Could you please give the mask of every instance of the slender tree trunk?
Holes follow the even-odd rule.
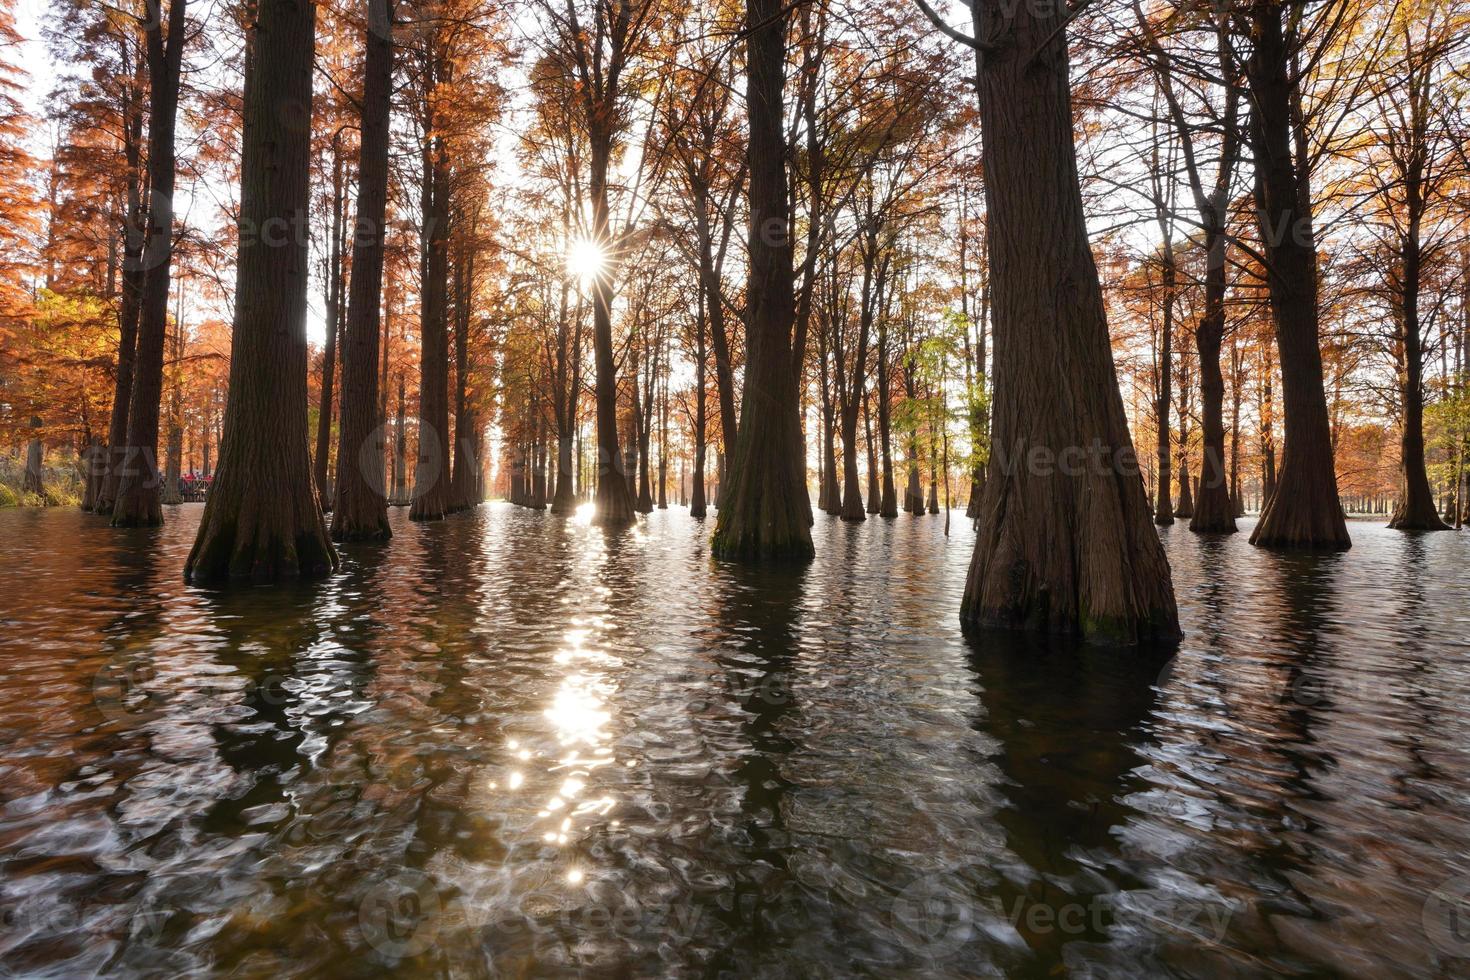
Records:
[[[1151,518],[1114,370],[1102,295],[1088,240],[1075,160],[1063,8],[1021,4],[1007,21],[986,4],[972,5],[980,37],[1001,39],[980,70],[979,102],[985,158],[991,280],[994,297],[994,403],[993,448],[977,538],[961,611],[966,622],[1074,634],[1109,642],[1172,641],[1180,635],[1169,567]]]
[[[1185,444],[1181,441],[1178,454],[1178,460],[1177,472],[1179,491],[1179,498],[1174,517],[1183,518],[1192,518],[1194,514],[1193,487]],[[1181,440],[1187,439],[1187,435],[1181,431]]]
[[[707,361],[706,334],[707,326],[705,300],[702,294],[700,303],[696,330],[694,452],[692,480],[689,503],[691,517],[702,519],[707,515],[705,484],[705,471],[707,439],[707,384],[706,365]]]
[[[859,397],[850,399],[842,411],[841,428],[843,447],[843,497],[839,513],[842,520],[852,522],[860,522],[867,519],[859,476],[857,437],[857,423],[861,403]]]
[[[1387,525],[1392,529],[1429,531],[1448,530],[1437,509],[1427,477],[1423,425],[1423,348],[1419,312],[1419,298],[1422,263],[1421,226],[1425,209],[1422,168],[1411,166],[1404,182],[1408,226],[1400,241],[1399,268],[1399,327],[1404,369],[1401,379],[1402,426],[1400,463],[1404,495]]]
[[[870,514],[878,514],[881,509],[881,495],[877,474],[877,463],[870,408],[870,398],[865,394],[863,405],[863,418],[866,441],[868,493],[865,511]]]
[[[427,251],[423,307],[421,322],[421,368],[417,450],[410,520],[442,520],[450,510],[450,473],[448,369],[448,319],[449,159],[443,135],[436,135],[425,149],[425,174],[427,207],[424,212],[424,233]],[[437,81],[446,81],[448,72],[442,54],[435,57]],[[431,131],[437,127],[443,108],[433,105]]]
[[[746,55],[748,130],[749,205],[746,384],[727,486],[723,486],[712,552],[719,557],[753,561],[772,559],[808,560],[813,557],[810,508],[804,484],[798,386],[793,365],[792,332],[795,314],[794,275],[786,162],[783,102],[786,27],[789,13],[780,0],[748,0]]]
[[[626,468],[618,435],[616,366],[613,347],[611,312],[613,290],[610,276],[605,272],[596,275],[593,284],[593,344],[594,348],[597,451],[597,485],[594,524],[616,528],[634,520],[633,500],[629,492]],[[589,195],[592,203],[594,239],[602,244],[609,240],[608,181],[612,135],[595,125],[589,137]]]
[[[1171,431],[1169,419],[1172,401],[1173,349],[1173,317],[1176,270],[1172,258],[1164,264],[1163,272],[1165,301],[1162,313],[1156,416],[1158,433],[1157,450],[1157,503],[1154,514],[1154,523],[1161,526],[1173,525],[1175,517],[1171,495]]]
[[[27,444],[26,462],[23,479],[23,491],[39,495],[43,494],[43,469],[44,447],[39,435],[34,435]],[[31,430],[38,430],[43,426],[40,417],[32,416],[29,423]]]
[[[339,134],[333,141],[333,165],[332,208],[325,305],[326,335],[321,378],[321,392],[315,450],[313,461],[315,486],[324,509],[330,509],[332,502],[328,480],[336,364],[342,281],[343,165]]]
[[[129,404],[127,434],[112,520],[114,527],[163,524],[159,479],[156,460],[173,241],[173,196],[175,184],[175,134],[185,22],[186,0],[171,0],[168,16],[168,34],[164,37],[161,13],[153,18],[145,38],[150,83],[148,160],[149,196],[137,349]]]
[[[891,442],[891,399],[887,321],[886,317],[880,320],[878,327],[878,422],[882,464],[882,492],[879,516],[886,518],[896,518],[898,512]]]
[[[243,579],[258,582],[326,573],[338,566],[313,484],[307,434],[307,365],[306,314],[308,250],[305,232],[309,210],[310,133],[316,6],[288,0],[260,0],[253,35],[254,62],[245,82],[240,221],[242,229],[295,228],[295,233],[283,244],[265,235],[241,235],[237,261],[236,307],[225,430],[217,474],[184,574],[193,582]]]
[[[1283,34],[1282,17],[1297,14],[1304,1],[1252,0],[1253,51],[1246,67],[1252,102],[1251,123],[1258,215],[1268,263],[1267,280],[1279,351],[1285,406],[1285,448],[1276,486],[1251,536],[1251,543],[1270,547],[1343,550],[1351,546],[1338,496],[1319,338],[1316,247],[1292,145],[1292,87],[1288,72],[1291,60]]]
[[[343,344],[342,401],[331,535],[337,541],[386,540],[390,537],[384,484],[384,400],[386,396],[386,373],[380,374],[379,359],[387,337],[380,337],[380,322],[386,222],[394,48],[392,36],[393,0],[369,0],[370,27],[365,33],[364,85],[361,104],[357,207]],[[402,474],[403,430],[403,389],[400,375],[397,435],[400,457],[394,468],[395,481]],[[387,357],[383,354],[381,367],[386,371]]]
[[[93,512],[111,516],[118,493],[127,437],[129,406],[134,376],[143,281],[143,250],[146,236],[144,209],[140,191],[142,122],[143,116],[136,86],[127,86],[127,107],[123,130],[124,157],[127,163],[127,196],[119,309],[119,332],[113,400],[107,439]]]

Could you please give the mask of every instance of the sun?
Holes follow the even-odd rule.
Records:
[[[578,239],[570,244],[567,252],[566,263],[568,274],[575,277],[585,284],[597,278],[604,270],[607,264],[606,252],[600,244],[589,239]]]

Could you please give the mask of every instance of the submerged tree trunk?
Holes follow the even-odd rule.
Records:
[[[1179,448],[1177,474],[1179,485],[1179,497],[1174,516],[1180,518],[1192,518],[1194,511],[1192,484],[1188,458],[1185,448],[1182,444]]]
[[[979,37],[1000,40],[979,71],[979,103],[985,156],[991,279],[994,302],[994,383],[993,448],[977,538],[960,615],[969,623],[1069,633],[1109,642],[1173,641],[1180,635],[1169,568],[1150,513],[1115,375],[1101,289],[1089,246],[1076,167],[1063,8],[1019,5],[1009,20],[998,20],[998,12],[977,1],[972,7]]]
[[[863,418],[867,455],[867,476],[868,490],[865,511],[870,514],[878,514],[881,509],[881,494],[877,474],[877,464],[870,409],[870,399],[865,392],[863,407]]]
[[[1253,50],[1246,67],[1252,102],[1251,127],[1256,174],[1256,204],[1268,264],[1267,283],[1279,351],[1285,406],[1285,444],[1277,483],[1251,536],[1251,543],[1271,547],[1342,550],[1351,546],[1337,492],[1331,428],[1325,393],[1319,335],[1317,256],[1304,185],[1291,149],[1292,87],[1288,69],[1291,59],[1283,33],[1282,16],[1298,14],[1302,1],[1254,0],[1251,14]]]
[[[112,516],[113,526],[162,525],[163,519],[156,459],[173,242],[173,196],[175,184],[175,132],[183,45],[185,41],[185,0],[172,0],[168,15],[168,34],[164,36],[161,14],[154,14],[145,37],[150,86],[148,156],[149,197],[137,347],[128,412],[127,435]]]
[[[364,85],[361,106],[357,206],[342,353],[341,413],[331,533],[336,541],[385,540],[390,537],[384,479],[384,415],[382,399],[386,398],[386,375],[379,375],[381,301],[388,183],[391,103],[394,53],[392,36],[393,0],[370,0],[368,10],[371,23],[365,34]],[[398,437],[402,441],[402,387],[400,375]],[[395,478],[402,472],[401,459],[394,468]]]
[[[313,484],[307,433],[307,346],[306,342],[307,240],[297,233],[283,243],[263,235],[242,235],[238,247],[236,305],[225,430],[217,473],[184,574],[196,583],[239,579],[260,582],[326,573],[338,566]],[[241,228],[307,228],[309,201],[310,134],[316,7],[291,0],[260,0],[254,28],[252,66],[245,85],[240,220]]]
[[[810,506],[804,484],[798,386],[793,365],[792,334],[795,312],[794,275],[783,121],[783,85],[788,11],[779,0],[747,0],[746,16],[749,203],[746,384],[727,486],[723,486],[712,552],[719,557],[746,560],[784,559],[809,560],[813,555]]]

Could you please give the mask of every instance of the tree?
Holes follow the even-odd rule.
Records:
[[[1251,0],[1242,18],[1252,46],[1245,68],[1252,109],[1248,136],[1255,167],[1255,198],[1266,269],[1266,280],[1277,340],[1285,411],[1285,444],[1276,485],[1251,536],[1251,543],[1269,547],[1347,550],[1351,545],[1337,491],[1331,428],[1324,388],[1318,305],[1318,261],[1307,177],[1292,146],[1294,83],[1292,65],[1302,37],[1300,30],[1306,0]]]
[[[331,534],[336,541],[385,540],[392,536],[387,519],[382,419],[380,415],[379,366],[381,313],[387,212],[392,85],[394,70],[394,0],[370,0],[363,32],[365,55],[361,101],[357,207],[342,354],[343,368],[340,429]]]
[[[1006,9],[976,0],[972,8],[983,143],[994,332],[993,449],[961,615],[968,623],[1077,634],[1095,640],[1123,643],[1175,640],[1180,631],[1169,568],[1151,519],[1117,385],[1098,273],[1088,243],[1073,142],[1065,14],[1060,8],[1024,4]]]
[[[149,84],[147,233],[143,247],[137,345],[129,403],[126,442],[112,515],[113,526],[157,525],[163,522],[156,458],[173,245],[173,196],[175,185],[175,133],[185,32],[185,0],[170,0],[165,37],[163,12],[154,6],[145,26],[145,45]]]
[[[288,0],[261,0],[251,37],[252,61],[246,73],[241,181],[240,230],[230,383],[218,470],[184,574],[191,582],[268,581],[325,574],[337,567],[337,556],[330,542],[312,476],[307,431],[306,291],[308,283],[306,227],[309,207],[310,135],[316,6]]]
[[[797,371],[793,368],[794,274],[785,147],[783,97],[788,12],[780,0],[748,0],[746,7],[746,66],[749,139],[747,153],[749,206],[746,371],[739,426],[720,505],[712,552],[723,558],[753,561],[776,559],[809,560],[814,554],[810,531],[810,508],[804,482]]]

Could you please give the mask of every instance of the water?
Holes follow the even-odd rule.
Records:
[[[1188,637],[1176,660],[1042,647],[1010,636],[963,637],[955,619],[973,536],[959,516],[947,541],[939,517],[849,525],[818,518],[816,563],[801,571],[747,570],[711,562],[703,530],[679,510],[657,513],[622,535],[496,503],[438,525],[414,526],[398,511],[389,547],[348,549],[343,573],[320,585],[214,593],[184,586],[180,570],[202,508],[172,509],[165,529],[120,533],[77,511],[0,511],[5,594],[0,604],[0,975],[434,975],[1070,975],[1445,974],[1470,968],[1470,926],[1457,918],[1470,884],[1470,600],[1464,534],[1412,536],[1354,523],[1352,552],[1288,558],[1174,529],[1164,531]]]

